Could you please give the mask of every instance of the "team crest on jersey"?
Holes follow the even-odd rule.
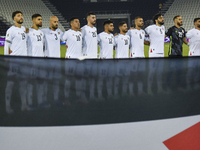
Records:
[[[113,38],[113,36],[110,37]]]
[[[60,34],[60,32],[57,33]]]
[[[107,37],[104,38],[107,39]]]
[[[144,34],[144,32],[141,33]]]
[[[158,30],[158,28],[155,29]]]
[[[71,35],[74,36],[74,34]]]
[[[137,32],[134,33],[137,34]]]
[[[42,36],[42,33],[39,34]]]
[[[123,40],[123,38],[120,39]]]
[[[161,29],[164,30],[164,28]]]
[[[35,36],[35,34],[33,32],[33,36]]]

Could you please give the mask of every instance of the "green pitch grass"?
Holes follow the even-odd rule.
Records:
[[[185,43],[183,46],[183,56],[188,56],[189,48]],[[61,57],[64,58],[65,58],[66,49],[65,45],[61,45]],[[168,57],[169,45],[169,43],[165,43],[165,57]],[[145,57],[148,57],[149,46],[146,46],[145,44],[145,51],[144,49],[145,53]],[[4,53],[4,48],[2,47],[0,47],[0,55],[3,55]],[[114,53],[114,57],[115,55],[115,51],[113,51]]]

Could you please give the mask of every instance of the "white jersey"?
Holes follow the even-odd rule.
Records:
[[[91,58],[97,58],[98,49],[97,48],[97,31],[96,27],[93,27],[93,28],[87,25],[86,25],[81,28],[82,30],[83,46],[83,56],[87,56]]]
[[[111,34],[109,34],[105,32],[100,32],[102,33],[98,34],[98,42],[100,49],[100,56],[99,54],[100,59],[113,59],[113,52],[114,38],[113,34],[109,33]]]
[[[63,40],[66,41],[66,45],[68,46],[66,54],[66,58],[78,58],[82,56],[82,35],[80,31],[75,31],[71,29],[69,29],[69,30],[65,32],[63,36]]]
[[[130,39],[129,35],[124,35],[120,34],[116,36],[115,36],[114,40],[115,52],[116,50],[115,58],[129,58],[129,53]]]
[[[129,30],[127,34],[130,36],[130,47],[131,45],[130,52],[130,58],[141,57],[145,58],[143,57],[145,57],[144,52],[144,43],[145,35],[145,31],[141,29],[142,30],[134,29],[133,30]]]
[[[146,33],[150,36],[150,42],[149,53],[150,57],[154,55],[155,53],[155,55],[159,54],[163,55],[164,58],[164,47],[165,31],[165,27],[162,25],[161,27],[156,25],[151,25],[149,26],[145,29]]]
[[[25,27],[21,26],[21,28],[14,26],[13,26],[9,28],[6,33],[5,43],[4,50],[4,54],[7,55],[9,54],[9,47],[12,52],[10,55],[27,56],[27,52],[26,39],[26,31]]]
[[[57,29],[54,31],[49,28],[44,28],[46,29],[42,29],[43,34],[44,32],[45,46],[45,56],[48,57],[55,57],[60,58],[60,42],[62,39],[63,32],[59,29]]]
[[[44,35],[42,31],[40,30],[36,30],[32,28],[29,28],[29,33],[27,35],[27,44],[28,52],[28,56],[43,57],[44,57],[43,46]]]
[[[189,30],[186,35],[187,38],[189,38],[189,56],[200,56],[200,30],[194,28],[194,29]]]

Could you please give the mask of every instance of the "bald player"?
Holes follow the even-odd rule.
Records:
[[[58,18],[55,16],[51,16],[49,21],[50,27],[48,28],[42,29],[42,31],[44,34],[44,43],[45,56],[48,57],[60,58],[61,57],[60,48],[60,41],[64,41],[62,39],[63,33],[58,27]],[[58,105],[62,104],[59,100],[59,80],[61,77],[61,66],[59,63],[55,63],[53,60],[52,62],[48,63],[49,69],[48,76],[46,81],[50,80],[51,82],[53,79],[53,84],[54,100],[55,104],[59,104]],[[44,99],[44,104],[41,106],[49,107],[49,105],[46,98],[47,96],[47,82],[45,86],[45,92],[43,93],[46,93]]]
[[[48,57],[54,57],[59,58],[61,57],[60,50],[60,42],[62,39],[63,32],[58,28],[58,21],[59,21],[57,17],[55,16],[51,16],[49,21],[50,27],[48,28],[42,29],[43,34],[44,32],[45,46],[45,56]]]

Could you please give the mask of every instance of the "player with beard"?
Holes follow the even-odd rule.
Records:
[[[42,31],[38,28],[42,27],[42,16],[39,14],[35,14],[33,15],[32,16],[33,25],[31,28],[27,29],[27,43],[28,55],[34,57],[44,57],[43,47],[43,43],[44,35]],[[43,66],[43,61],[39,59],[31,59],[30,62],[32,65],[30,72],[29,81],[27,87],[27,97],[28,103],[31,108],[33,108],[32,96],[33,94],[33,85],[35,80],[32,79],[38,78],[37,79],[37,85],[36,85],[38,104],[40,105],[42,102],[42,98],[44,86],[44,79],[41,78],[45,78],[45,74],[43,70],[44,70],[45,66]]]
[[[93,13],[91,12],[87,14],[87,25],[86,25],[81,28],[83,41],[83,56],[85,56],[89,58],[97,58],[97,30],[95,26],[94,26],[96,23],[96,15]]]
[[[150,38],[149,57],[164,57],[164,45],[165,33],[164,20],[162,14],[161,14],[157,13],[159,14],[154,15],[153,19],[154,23],[154,25],[152,25],[148,26],[145,30],[147,34],[148,34]],[[151,84],[156,83],[157,83],[158,91],[156,92],[161,93],[163,93],[164,92],[162,84],[162,77],[163,67],[164,63],[162,59],[159,60],[159,64],[157,59],[150,59],[149,61],[149,65],[148,84],[148,94],[153,95],[153,93],[152,89],[156,89],[151,87],[154,86]],[[156,78],[156,82],[153,82],[154,78],[155,76]]]
[[[185,44],[189,44],[188,43],[186,39],[186,34],[185,29],[181,27],[183,25],[182,21],[182,17],[179,15],[178,15],[174,17],[173,20],[175,24],[173,27],[169,28],[166,34],[166,36],[169,36],[171,40],[171,47],[169,53],[169,57],[177,56],[182,57],[182,49],[183,41]]]
[[[23,15],[21,11],[16,11],[12,13],[12,18],[15,22],[15,25],[14,25],[7,30],[6,35],[4,50],[4,55],[24,56],[28,55],[27,54],[26,43],[26,36],[25,32],[26,30],[24,26],[22,26],[23,20]],[[11,100],[12,91],[16,78],[18,78],[20,79],[19,84],[19,89],[22,103],[21,108],[22,111],[27,110],[29,110],[29,108],[26,103],[26,86],[27,82],[26,81],[22,76],[23,76],[21,72],[23,71],[24,66],[24,59],[20,58],[21,59],[16,58],[12,58],[14,59],[10,60],[7,83],[5,91],[6,111],[8,113],[12,113],[14,112],[12,109],[10,104]]]
[[[143,27],[144,21],[143,23],[143,18],[142,18],[138,16],[138,17],[135,18],[135,23],[136,27],[134,29],[130,29],[128,32],[128,34],[130,37],[131,48],[130,49],[130,58],[135,58],[139,57],[143,58],[145,57],[144,52],[144,44],[147,45],[149,45],[149,42],[147,41],[145,41],[145,31],[141,29]]]
[[[48,28],[42,29],[42,31],[44,34],[44,43],[45,56],[48,57],[52,57],[59,58],[61,57],[60,48],[60,41],[62,41],[63,33],[58,27],[58,18],[55,16],[51,16],[49,21],[50,27]],[[61,64],[57,63],[55,63],[55,61],[46,61],[49,63],[45,65],[48,67],[49,67],[48,77],[46,79],[50,81],[52,80],[53,81],[53,85],[54,101],[56,105],[62,105],[62,102],[59,101],[59,90],[60,92],[59,85],[59,80],[61,77]],[[41,107],[49,107],[49,105],[47,102],[47,83],[45,83],[44,93],[44,105],[41,105]],[[56,61],[58,62],[60,61],[58,60]]]
[[[148,35],[149,35],[150,39],[149,58],[150,57],[164,57],[164,45],[165,33],[164,20],[162,14],[157,14],[153,17],[154,25],[152,25],[148,26],[145,30]]]
[[[115,58],[129,58],[129,53],[130,39],[129,35],[126,34],[128,30],[128,28],[126,22],[120,22],[119,25],[120,34],[116,35],[114,39],[114,44],[116,53]]]
[[[195,18],[194,21],[195,28],[192,29],[187,32],[186,37],[189,38],[189,56],[200,56],[200,18]]]
[[[103,23],[105,31],[100,33],[99,35],[98,33],[98,42],[100,49],[100,59],[113,59],[113,51],[114,37],[112,33],[114,30],[114,28],[113,21],[109,20],[107,20]]]

